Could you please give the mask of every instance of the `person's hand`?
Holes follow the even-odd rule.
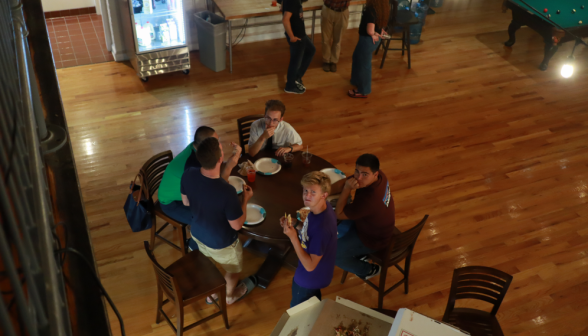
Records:
[[[283,215],[280,219],[280,225],[283,229],[285,227],[283,226],[288,226],[288,221],[286,217],[284,216]]]
[[[243,196],[246,201],[248,201],[253,195],[253,191],[251,187],[245,184],[243,186]]]
[[[295,36],[291,37],[290,38],[290,43],[294,43],[300,41],[301,39]]]
[[[233,142],[230,143],[230,144],[233,148],[233,153],[231,157],[229,159],[231,162],[233,166],[237,164],[242,152],[242,148],[237,144]]]
[[[375,44],[379,41],[380,37],[380,35],[376,33],[373,33],[375,34],[371,36],[373,41],[373,44]]]
[[[291,241],[297,238],[298,233],[296,229],[294,227],[286,225],[283,225],[283,233],[290,238]]]
[[[348,179],[345,184],[344,188],[352,190],[358,189],[359,187],[359,185],[357,181],[353,176],[352,178]]]
[[[288,153],[292,151],[293,150],[289,147],[280,147],[275,153],[276,156],[282,156],[286,153]]]
[[[273,136],[275,132],[275,128],[273,127],[267,127],[266,125],[266,128],[262,136],[263,136],[265,140],[266,140]]]

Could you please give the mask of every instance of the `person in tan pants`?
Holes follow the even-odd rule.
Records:
[[[349,6],[350,0],[324,0],[324,4],[322,8],[321,19],[322,44],[323,64],[323,70],[326,72],[336,72],[341,48],[341,40],[343,31],[347,29],[349,16]]]

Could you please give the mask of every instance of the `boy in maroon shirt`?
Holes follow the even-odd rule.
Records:
[[[344,270],[355,274],[362,279],[368,279],[380,274],[380,266],[369,263],[361,258],[367,254],[384,249],[393,235],[395,224],[395,211],[389,183],[386,176],[379,168],[379,160],[374,154],[363,154],[356,161],[355,175],[333,184],[333,194],[341,191],[335,211],[338,219],[344,220],[338,227],[339,235],[336,261],[336,265]],[[356,190],[353,202],[349,204],[346,202],[352,190]]]

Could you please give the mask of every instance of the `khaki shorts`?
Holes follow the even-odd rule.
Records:
[[[196,242],[201,253],[206,256],[212,259],[221,265],[224,270],[229,273],[241,273],[243,266],[243,254],[242,245],[238,237],[235,242],[229,246],[221,249],[217,249],[209,248],[194,237],[191,238]]]

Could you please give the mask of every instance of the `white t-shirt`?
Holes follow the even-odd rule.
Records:
[[[272,147],[275,149],[282,147],[302,144],[302,140],[300,136],[292,126],[288,123],[282,120],[278,125],[272,137]],[[265,131],[265,117],[255,121],[251,124],[250,133],[249,143],[248,143],[250,147],[255,144]],[[263,144],[261,148],[265,148],[267,139]]]

